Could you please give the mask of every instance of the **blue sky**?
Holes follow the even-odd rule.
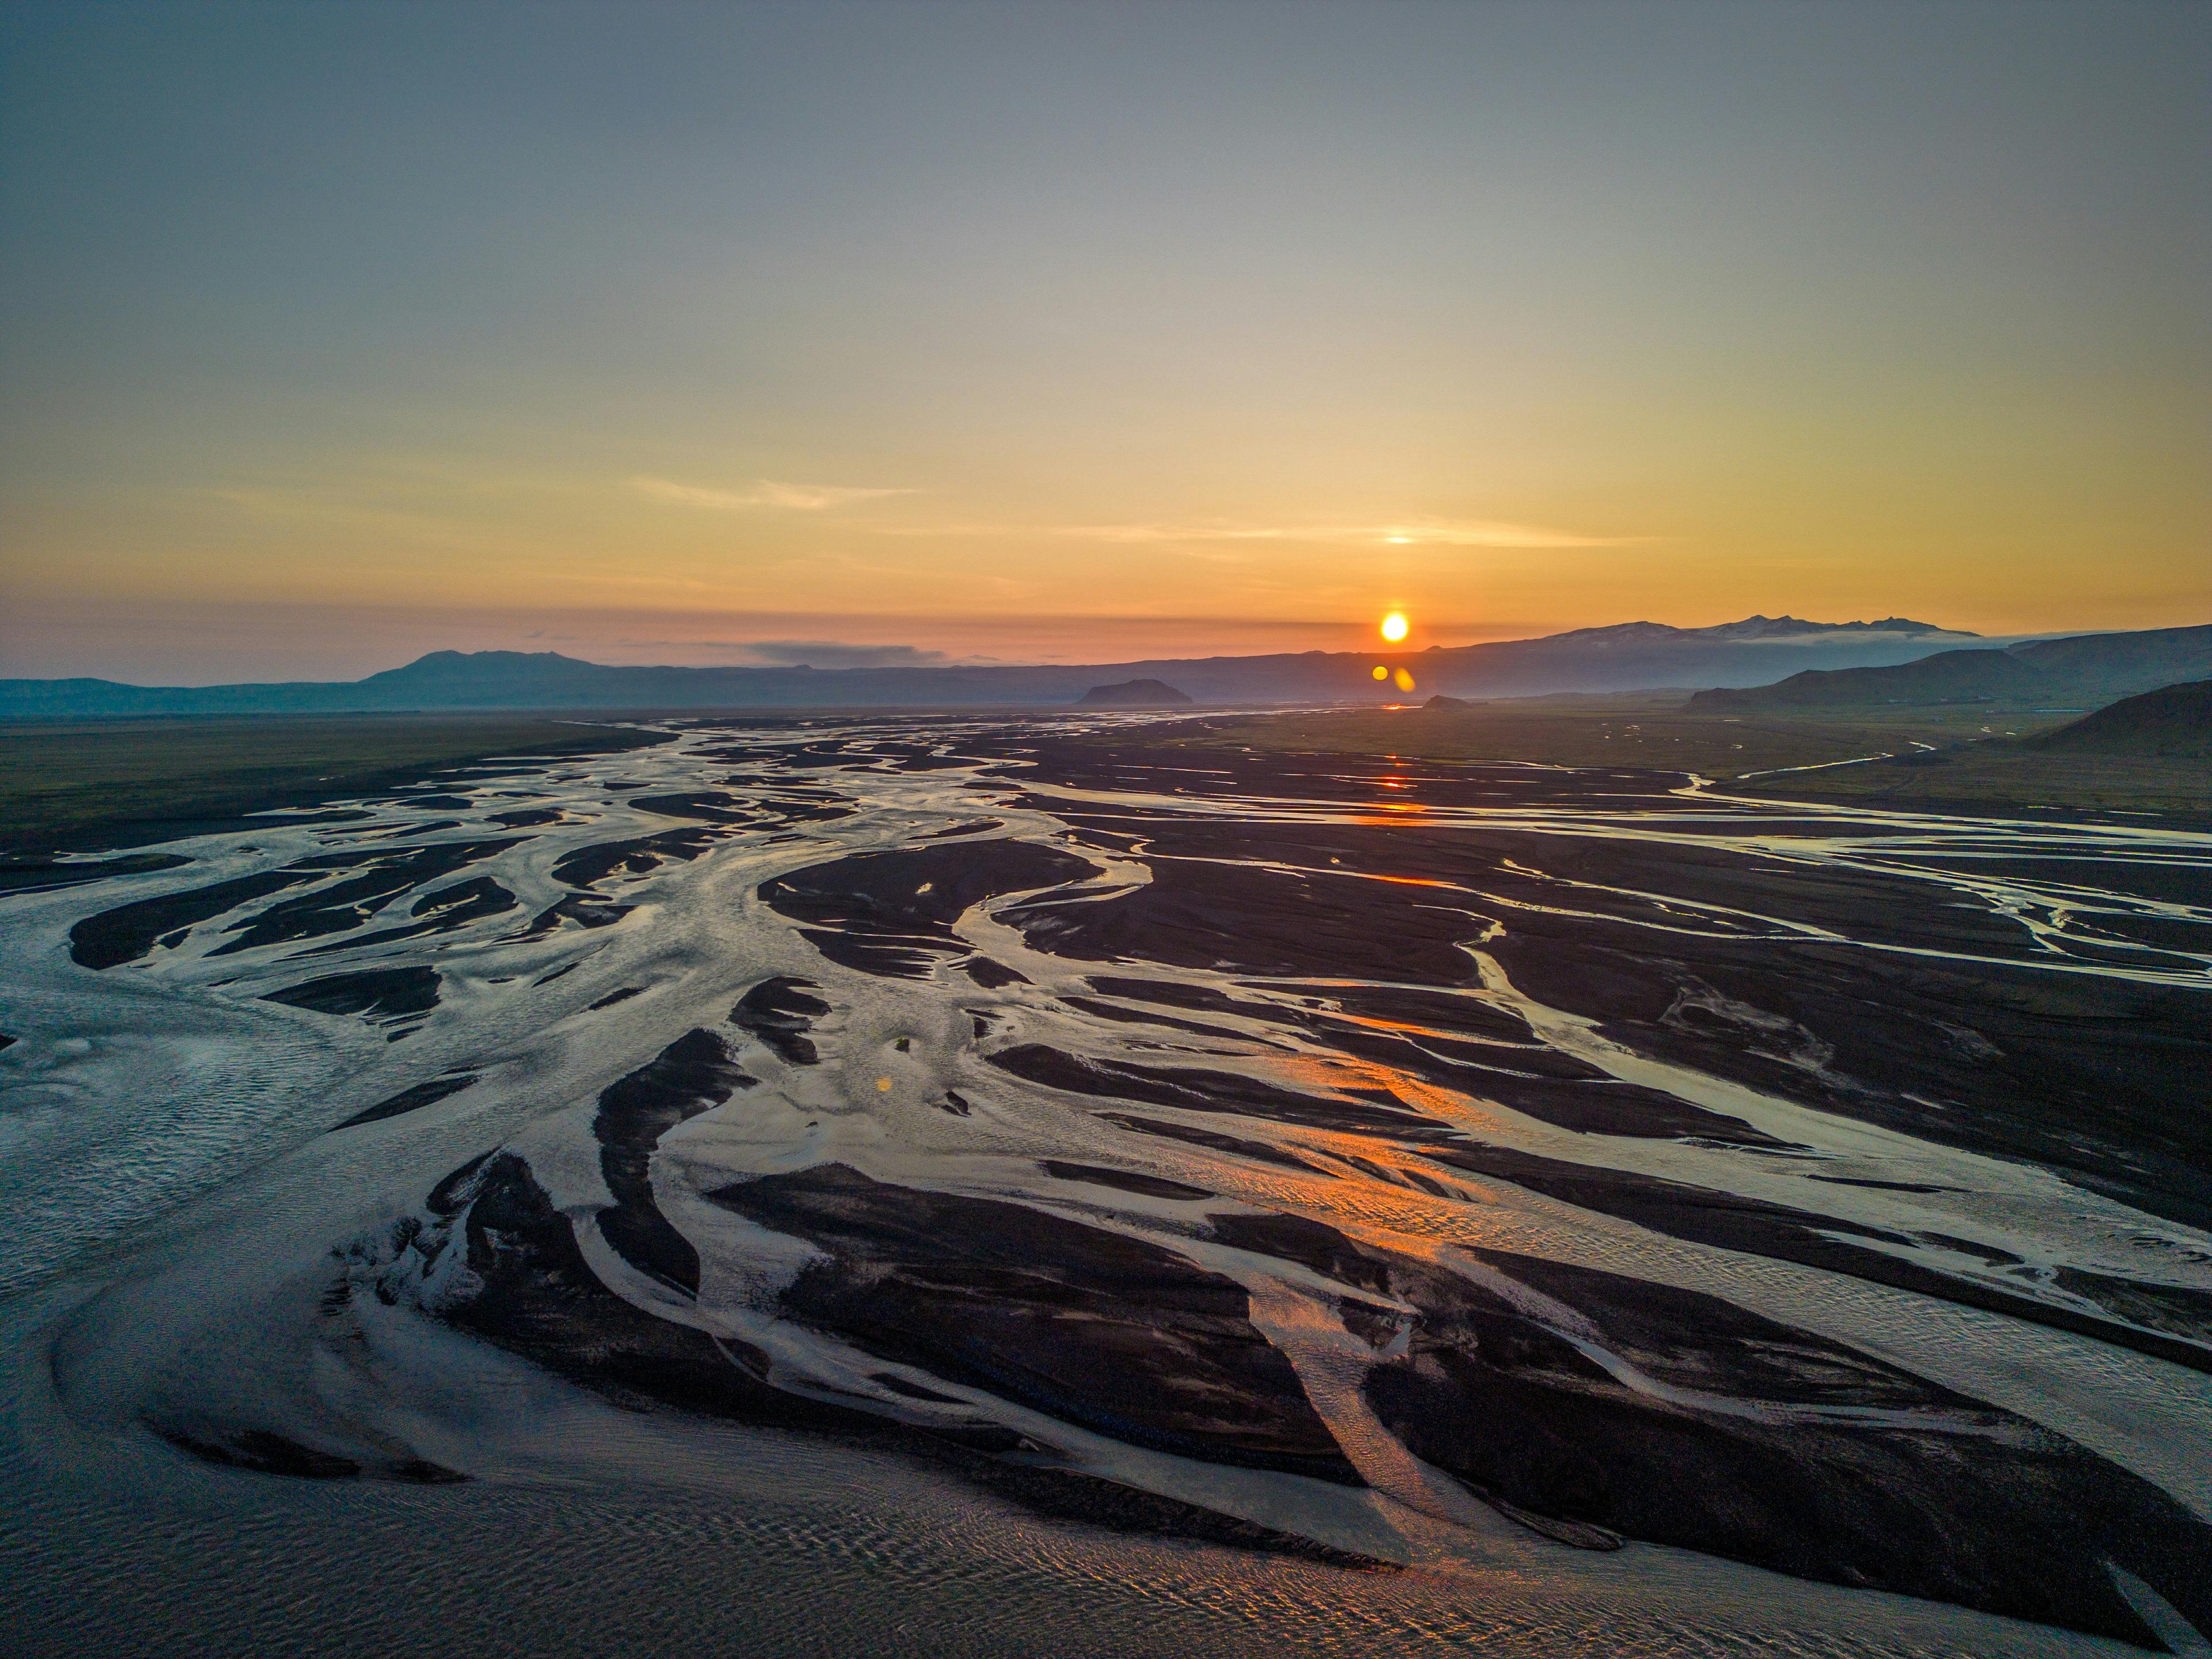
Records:
[[[1392,605],[1415,617],[1418,645],[1650,617],[1687,625],[1783,610],[1831,619],[1901,613],[1990,632],[2204,621],[2212,607],[2212,7],[2156,5],[1677,3],[1635,5],[8,6],[0,20],[0,672],[203,679],[365,671],[429,648],[544,642],[607,660],[744,660],[757,641],[829,641],[1011,659],[1347,643]]]

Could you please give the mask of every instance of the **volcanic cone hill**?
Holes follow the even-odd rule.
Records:
[[[1158,678],[1139,678],[1090,688],[1077,702],[1078,708],[1152,708],[1190,706],[1194,700],[1185,693]]]

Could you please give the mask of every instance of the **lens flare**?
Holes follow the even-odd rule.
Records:
[[[1408,619],[1401,613],[1394,611],[1384,617],[1380,625],[1380,631],[1384,639],[1392,642],[1401,641],[1407,638],[1409,629]]]
[[[1390,672],[1388,666],[1383,665],[1378,665],[1372,670],[1372,678],[1378,682],[1388,680],[1390,677]]]
[[[1407,670],[1401,667],[1397,670],[1394,678],[1396,684],[1401,691],[1409,692],[1414,690],[1416,683],[1414,678]]]

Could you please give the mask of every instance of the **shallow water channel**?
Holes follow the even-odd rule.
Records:
[[[397,794],[169,845],[190,862],[0,898],[0,1583],[15,1653],[669,1653],[2046,1654],[2205,1650],[2212,1573],[2212,836],[2159,828],[1948,819],[1736,799],[1681,775],[1158,749],[1142,720],[917,719],[682,724],[672,743],[597,760],[486,763]]]

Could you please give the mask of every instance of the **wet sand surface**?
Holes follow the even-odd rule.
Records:
[[[22,1652],[1037,1653],[1352,1652],[1942,1654],[2204,1651],[2212,1588],[2212,836],[1911,816],[1729,798],[1680,774],[1155,749],[1138,718],[683,722],[674,741],[627,754],[465,768],[349,813],[279,813],[111,866],[64,860],[1,901],[0,1338],[6,1344],[0,1590]]]

